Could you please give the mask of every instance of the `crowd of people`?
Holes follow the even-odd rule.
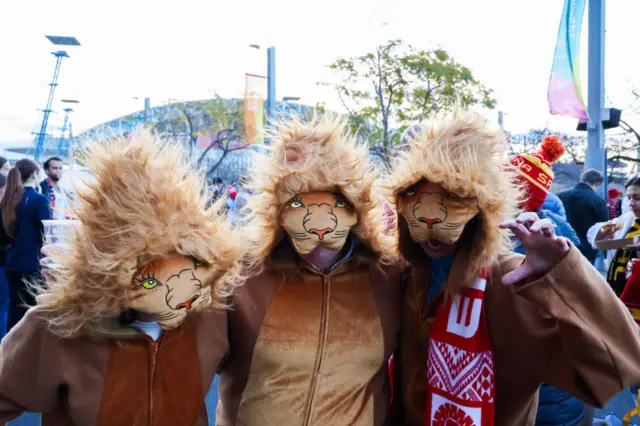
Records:
[[[0,158],[2,278],[0,301],[7,335],[0,346],[0,424],[26,411],[41,412],[44,421],[59,425],[128,424],[205,425],[204,393],[217,373],[220,377],[217,425],[358,425],[581,426],[593,424],[593,407],[601,407],[616,394],[640,383],[640,246],[627,245],[605,253],[606,279],[595,267],[600,241],[640,237],[640,175],[631,176],[623,191],[611,188],[606,201],[597,194],[605,179],[597,170],[585,170],[576,187],[552,194],[553,166],[566,150],[558,137],[544,137],[538,150],[504,160],[507,145],[504,133],[473,112],[458,111],[442,119],[412,126],[401,137],[405,146],[383,174],[370,161],[368,151],[351,137],[340,122],[330,118],[277,123],[270,153],[258,153],[241,191],[218,178],[202,183],[180,146],[146,132],[91,145],[85,160],[96,180],[76,198],[59,186],[64,164],[58,157],[45,161],[43,181],[38,164],[25,158],[12,165]],[[73,218],[81,222],[82,229],[65,253],[43,248],[43,220]]]
[[[42,279],[40,262],[44,231],[43,220],[60,219],[69,219],[71,208],[71,196],[59,186],[63,171],[63,162],[58,156],[47,159],[43,166],[46,177],[41,180],[41,169],[37,163],[29,159],[18,160],[12,166],[7,159],[0,157],[0,235],[0,339],[17,324],[27,311],[27,307],[35,305],[35,299],[25,283]]]

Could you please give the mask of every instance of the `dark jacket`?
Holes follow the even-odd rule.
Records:
[[[592,264],[597,255],[597,250],[593,248],[587,239],[587,233],[590,227],[596,223],[608,221],[608,212],[606,202],[585,183],[579,183],[574,188],[560,192],[558,195],[562,201],[566,210],[568,223],[574,228],[580,240],[580,246],[578,247],[582,253]]]
[[[47,220],[51,219],[51,212],[48,199],[33,188],[26,187],[21,201],[18,206],[15,236],[15,242],[9,246],[7,253],[5,270],[10,271],[31,272],[40,270],[39,260],[41,256],[40,252],[43,242],[43,225],[42,220]],[[0,210],[0,222],[3,214]]]
[[[43,180],[40,184],[40,193],[46,197],[47,197],[48,201],[50,198],[50,191],[47,184],[46,185],[46,180]]]

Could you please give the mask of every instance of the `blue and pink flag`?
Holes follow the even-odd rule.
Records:
[[[579,52],[580,44],[580,37],[586,0],[565,0],[558,35],[548,90],[548,101],[551,114],[573,117],[583,120],[588,120],[585,104],[581,93]]]

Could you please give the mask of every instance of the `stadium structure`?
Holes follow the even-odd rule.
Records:
[[[73,137],[70,143],[53,147],[48,144],[45,154],[54,154],[50,148],[66,146],[65,152],[55,152],[56,155],[69,158],[75,149],[81,149],[90,140],[103,140],[131,133],[136,127],[146,125],[161,133],[183,141],[189,145],[192,159],[207,171],[209,179],[219,177],[226,183],[238,183],[250,165],[252,150],[260,149],[260,145],[248,146],[245,139],[244,123],[240,116],[244,100],[236,98],[227,99],[221,98],[174,103],[153,107],[147,104],[145,109],[117,118],[93,127]],[[294,114],[310,117],[313,113],[313,107],[281,100],[276,105],[275,116],[285,117]],[[221,115],[227,123],[220,122]]]

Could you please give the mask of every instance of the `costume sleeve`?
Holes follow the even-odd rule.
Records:
[[[24,412],[33,412],[40,413],[49,411],[55,408],[58,400],[58,389],[60,385],[59,374],[60,369],[57,363],[57,356],[59,344],[55,338],[48,332],[44,323],[32,308],[3,340],[0,346],[0,425],[4,425]]]
[[[540,331],[540,335],[556,334],[559,344],[556,353],[548,354],[551,363],[530,366],[532,371],[540,380],[566,391],[594,406],[602,407],[611,398],[623,389],[640,382],[640,331],[626,307],[621,303],[599,272],[572,246],[566,257],[547,274],[530,282],[517,284],[515,290],[516,294],[534,303],[542,315],[556,320],[548,322],[548,329]]]

